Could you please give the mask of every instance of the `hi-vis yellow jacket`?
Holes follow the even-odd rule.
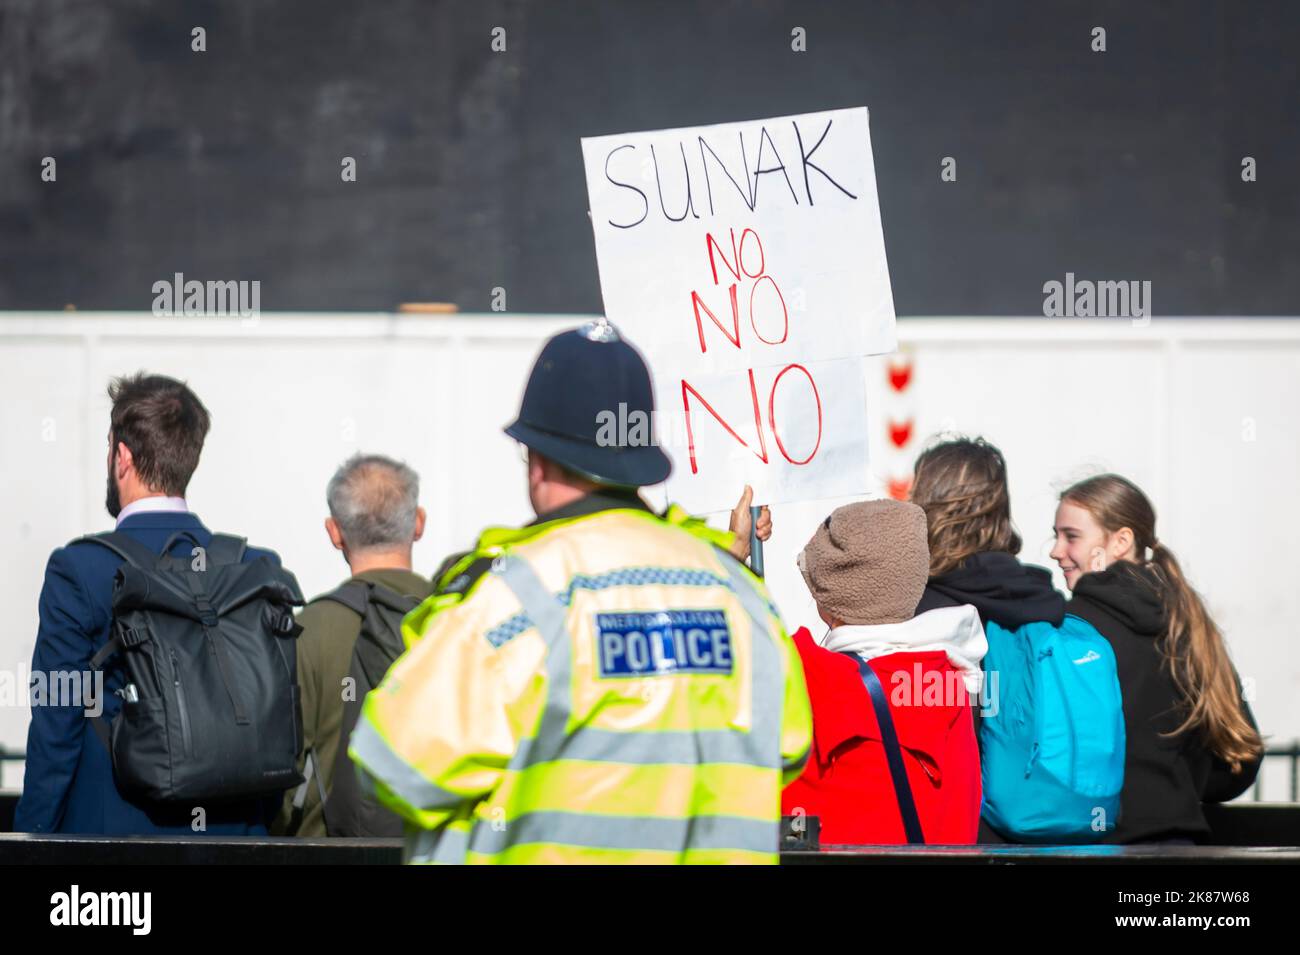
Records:
[[[467,560],[496,554],[492,566],[456,604],[432,597],[405,618],[407,651],[366,699],[348,751],[377,798],[408,820],[407,862],[538,863],[776,862],[781,789],[800,774],[811,743],[811,712],[799,657],[759,579],[713,544],[731,540],[672,509],[666,517],[621,507],[513,531],[490,529]]]

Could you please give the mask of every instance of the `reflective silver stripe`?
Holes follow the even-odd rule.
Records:
[[[469,831],[444,827],[436,830],[416,830],[413,834],[408,836],[409,853],[404,861],[408,864],[460,864],[464,863],[469,843]]]
[[[615,731],[581,727],[556,747],[554,759],[622,763],[641,765],[670,764],[696,765],[701,764],[736,764],[773,769],[779,768],[776,753],[757,745],[751,734],[735,730],[665,731]]]
[[[351,748],[356,750],[358,760],[366,768],[358,767],[365,785],[364,775],[367,768],[392,791],[409,805],[421,810],[454,808],[468,798],[442,788],[428,781],[399,757],[382,738],[370,723],[363,719],[358,724],[351,738]]]
[[[753,627],[751,642],[751,700],[753,745],[761,752],[771,754],[770,758],[779,762],[781,749],[781,729],[784,696],[783,687],[784,674],[782,660],[772,628],[767,602],[744,573],[739,563],[729,556],[721,556],[721,562],[729,575],[731,587],[750,616]]]
[[[492,569],[512,591],[524,611],[534,623],[548,647],[544,665],[548,683],[547,697],[541,719],[534,735],[521,741],[508,765],[509,770],[520,770],[533,763],[553,758],[546,754],[563,746],[570,713],[571,643],[567,627],[567,610],[552,593],[547,590],[528,563],[517,555],[505,555],[494,561]]]
[[[537,627],[548,645],[567,640],[566,609],[552,593],[546,589],[529,564],[523,559],[515,555],[506,555],[495,560],[492,569],[512,591],[524,611]]]
[[[437,846],[439,834],[433,831],[421,829],[416,830],[412,833],[408,828],[406,843],[406,853],[403,861],[407,864],[424,864],[432,862],[432,858]]]
[[[475,853],[494,854],[513,847],[534,843],[558,844],[579,847],[678,852],[689,850],[736,850],[763,853],[777,853],[779,837],[778,823],[733,816],[697,816],[681,818],[668,818],[552,812],[534,812],[509,821],[496,830],[482,821],[476,827],[470,850]]]
[[[741,602],[754,624],[756,629],[765,634],[770,633],[769,608],[767,603],[744,573],[739,562],[730,557],[722,557],[721,561],[728,575],[731,588]]]

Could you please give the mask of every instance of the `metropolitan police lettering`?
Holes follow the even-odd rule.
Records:
[[[731,674],[733,664],[730,632],[724,610],[678,610],[596,614],[599,667],[601,678],[619,678],[694,673]]]

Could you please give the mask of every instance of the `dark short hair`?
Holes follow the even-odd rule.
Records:
[[[109,383],[108,395],[112,403],[110,433],[114,448],[119,441],[131,450],[136,470],[145,486],[174,496],[183,496],[198,462],[210,424],[209,413],[194,393],[183,383],[168,377],[142,373],[116,378]]]

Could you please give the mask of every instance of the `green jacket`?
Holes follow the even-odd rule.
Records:
[[[300,754],[299,768],[306,774],[305,754],[313,754],[311,772],[320,774],[320,787],[315,778],[307,779],[301,821],[295,827],[293,805],[298,789],[288,791],[272,830],[273,834],[324,838],[326,831],[320,796],[321,787],[329,793],[338,747],[343,711],[344,680],[348,676],[354,648],[361,626],[361,617],[341,604],[318,596],[300,612],[297,619],[304,629],[297,642],[297,660],[303,722],[304,753]],[[423,600],[432,593],[430,580],[409,571],[394,569],[369,570],[350,579],[376,582],[398,593]]]

